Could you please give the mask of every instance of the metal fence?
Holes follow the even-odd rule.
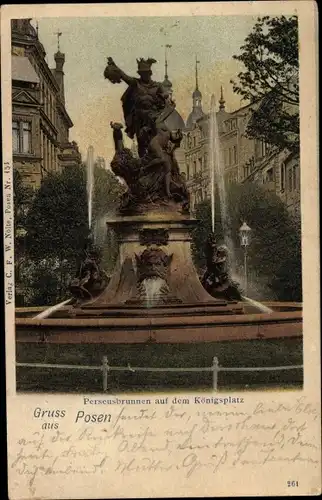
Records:
[[[217,357],[213,358],[212,366],[208,367],[133,367],[129,364],[126,366],[110,366],[108,362],[107,356],[103,356],[101,365],[96,366],[78,365],[56,364],[30,363],[16,363],[16,367],[49,368],[55,369],[82,370],[97,370],[102,372],[102,386],[105,393],[108,389],[108,376],[109,372],[116,371],[127,372],[129,371],[133,373],[138,372],[212,372],[212,386],[214,391],[218,391],[218,376],[220,372],[252,372],[275,371],[280,371],[296,369],[303,369],[303,365],[292,365],[268,367],[224,367],[219,365],[219,361]]]

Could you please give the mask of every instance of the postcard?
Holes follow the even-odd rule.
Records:
[[[313,1],[5,5],[1,10],[1,36],[6,354],[8,485],[10,500],[266,496],[321,495],[320,323],[318,183],[317,8]]]

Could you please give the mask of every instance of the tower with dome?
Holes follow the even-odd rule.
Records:
[[[165,90],[172,99],[173,97],[173,87],[172,83],[169,78],[168,71],[168,65],[167,48],[172,47],[169,45],[165,45],[165,70],[164,79],[162,85]],[[186,127],[184,120],[178,111],[175,108],[172,113],[171,120],[171,128],[175,130],[175,129],[179,129],[184,132]],[[179,169],[181,172],[185,172],[185,152],[183,144],[178,148],[176,149],[175,154],[176,159],[178,163]]]
[[[202,107],[202,94],[199,89],[198,78],[198,64],[200,64],[196,56],[195,65],[195,89],[192,95],[192,110],[189,115],[186,124],[186,129],[192,129],[196,123],[199,119],[205,116]]]

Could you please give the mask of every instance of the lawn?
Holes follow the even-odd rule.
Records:
[[[107,356],[109,366],[152,367],[211,367],[214,355],[218,358],[220,367],[251,367],[299,365],[303,364],[303,353],[302,338],[281,338],[280,339],[202,343],[176,344],[45,344],[17,343],[16,352],[18,363],[37,363],[83,365],[101,365],[103,356]],[[17,391],[58,392],[74,392],[79,393],[102,392],[102,373],[98,370],[79,370],[25,367],[17,367]],[[128,370],[126,371],[112,371],[108,373],[108,392],[177,390],[206,390],[212,388],[212,372],[136,372]],[[218,389],[256,390],[260,388],[293,387],[301,387],[303,382],[303,372],[300,368],[281,371],[251,372],[219,372]]]

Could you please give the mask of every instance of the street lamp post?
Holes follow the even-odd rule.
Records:
[[[241,245],[244,249],[244,278],[245,282],[244,286],[245,290],[245,294],[247,294],[248,282],[247,258],[248,257],[247,252],[248,247],[250,242],[250,238],[251,228],[245,223],[247,222],[243,222],[243,223],[239,230],[240,235]]]

